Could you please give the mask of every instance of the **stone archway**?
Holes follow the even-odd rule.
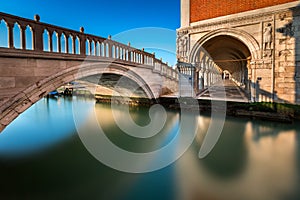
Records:
[[[189,62],[192,63],[196,61],[200,51],[202,51],[203,47],[204,44],[208,41],[218,36],[230,36],[235,39],[240,41],[245,45],[247,46],[250,52],[252,60],[256,60],[260,58],[260,47],[258,41],[252,36],[248,33],[244,31],[230,28],[222,28],[224,29],[220,29],[212,31],[200,38],[192,48],[189,54]]]
[[[259,59],[260,55],[260,50],[258,42],[250,35],[242,30],[230,29],[218,29],[207,34],[199,39],[194,46],[191,51],[189,58],[189,62],[194,63],[198,61],[200,56],[201,52],[205,51],[212,59],[214,63],[224,71],[228,71],[232,78],[232,80],[242,87],[250,93],[251,78],[250,61]]]

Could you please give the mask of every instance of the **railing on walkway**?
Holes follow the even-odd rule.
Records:
[[[76,31],[40,22],[40,17],[35,14],[35,20],[31,20],[15,16],[0,12],[0,26],[3,22],[6,26],[6,33],[2,33],[2,35],[7,35],[7,44],[2,45],[2,47],[12,49],[26,50],[34,52],[48,52],[78,56],[93,56],[109,58],[130,63],[152,66],[154,71],[159,73],[164,76],[174,79],[178,79],[177,71],[161,60],[156,58],[154,52],[153,54],[131,47],[130,44],[127,45],[111,40],[111,37],[105,38],[84,33],[84,28],[80,27],[80,31]],[[21,39],[16,39],[17,36]]]
[[[206,59],[210,57],[206,57],[205,62],[198,62],[191,64],[182,62],[178,62],[177,65],[177,69],[179,73],[179,82],[180,86],[179,91],[180,96],[195,96],[200,92],[206,89],[212,85],[217,82],[222,78],[221,73],[222,75],[222,70],[214,63],[212,59]]]

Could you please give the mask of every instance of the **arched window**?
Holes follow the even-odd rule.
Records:
[[[86,39],[86,55],[90,55],[90,43],[89,39]]]
[[[91,45],[90,48],[90,55],[95,55],[95,43],[93,39],[90,44]]]
[[[0,23],[0,47],[4,47],[8,48],[8,31],[7,24],[5,20],[1,20]]]
[[[59,51],[58,46],[58,34],[55,30],[52,35],[52,51],[54,52],[58,52]]]
[[[49,33],[47,29],[45,29],[43,33],[43,50],[46,51],[50,51],[50,38],[49,40],[50,36],[49,38]]]
[[[61,53],[67,53],[66,50],[66,37],[64,33],[62,33],[60,38],[61,46]]]
[[[33,39],[32,28],[28,25],[27,24],[25,32],[26,48],[28,50],[33,50]]]
[[[73,54],[74,52],[74,51],[73,44],[74,46],[73,41],[73,37],[74,36],[70,35],[68,37],[68,52],[66,53]]]
[[[76,50],[75,54],[80,54],[81,47],[80,44],[80,40],[78,36],[76,36],[75,44]]]
[[[21,41],[21,31],[20,27],[18,23],[15,23],[14,26],[13,31],[14,47],[18,49],[21,49],[22,48]]]

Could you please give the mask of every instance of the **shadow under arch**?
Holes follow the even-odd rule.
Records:
[[[26,110],[39,100],[45,96],[50,92],[72,81],[86,77],[98,74],[103,74],[107,73],[114,74],[128,78],[137,83],[137,84],[145,93],[149,99],[155,99],[155,95],[150,87],[142,77],[133,71],[128,68],[124,65],[108,62],[104,62],[95,64],[87,63],[79,65],[65,69],[46,78],[37,82],[18,94],[13,97],[6,103],[2,107],[3,112],[0,113],[0,132],[8,125],[17,117]]]
[[[193,47],[190,53],[189,62],[191,63],[195,62],[199,53],[203,47],[202,46],[208,41],[215,37],[220,36],[230,36],[242,42],[248,47],[251,54],[252,59],[256,60],[260,58],[260,49],[258,41],[252,36],[246,32],[241,30],[230,28],[224,28],[216,30],[215,30],[208,33],[199,39]]]

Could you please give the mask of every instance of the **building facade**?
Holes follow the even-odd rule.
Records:
[[[210,73],[210,68],[206,66],[213,61],[213,65],[219,67],[220,75],[232,78],[236,83],[247,91],[252,101],[284,102],[294,104],[300,104],[300,1],[290,0],[238,0],[234,1],[226,0],[217,0],[213,1],[205,0],[181,0],[181,26],[177,31],[177,58],[179,62],[191,63],[196,66],[198,75],[194,76],[206,80]],[[209,81],[203,84],[209,87]]]

